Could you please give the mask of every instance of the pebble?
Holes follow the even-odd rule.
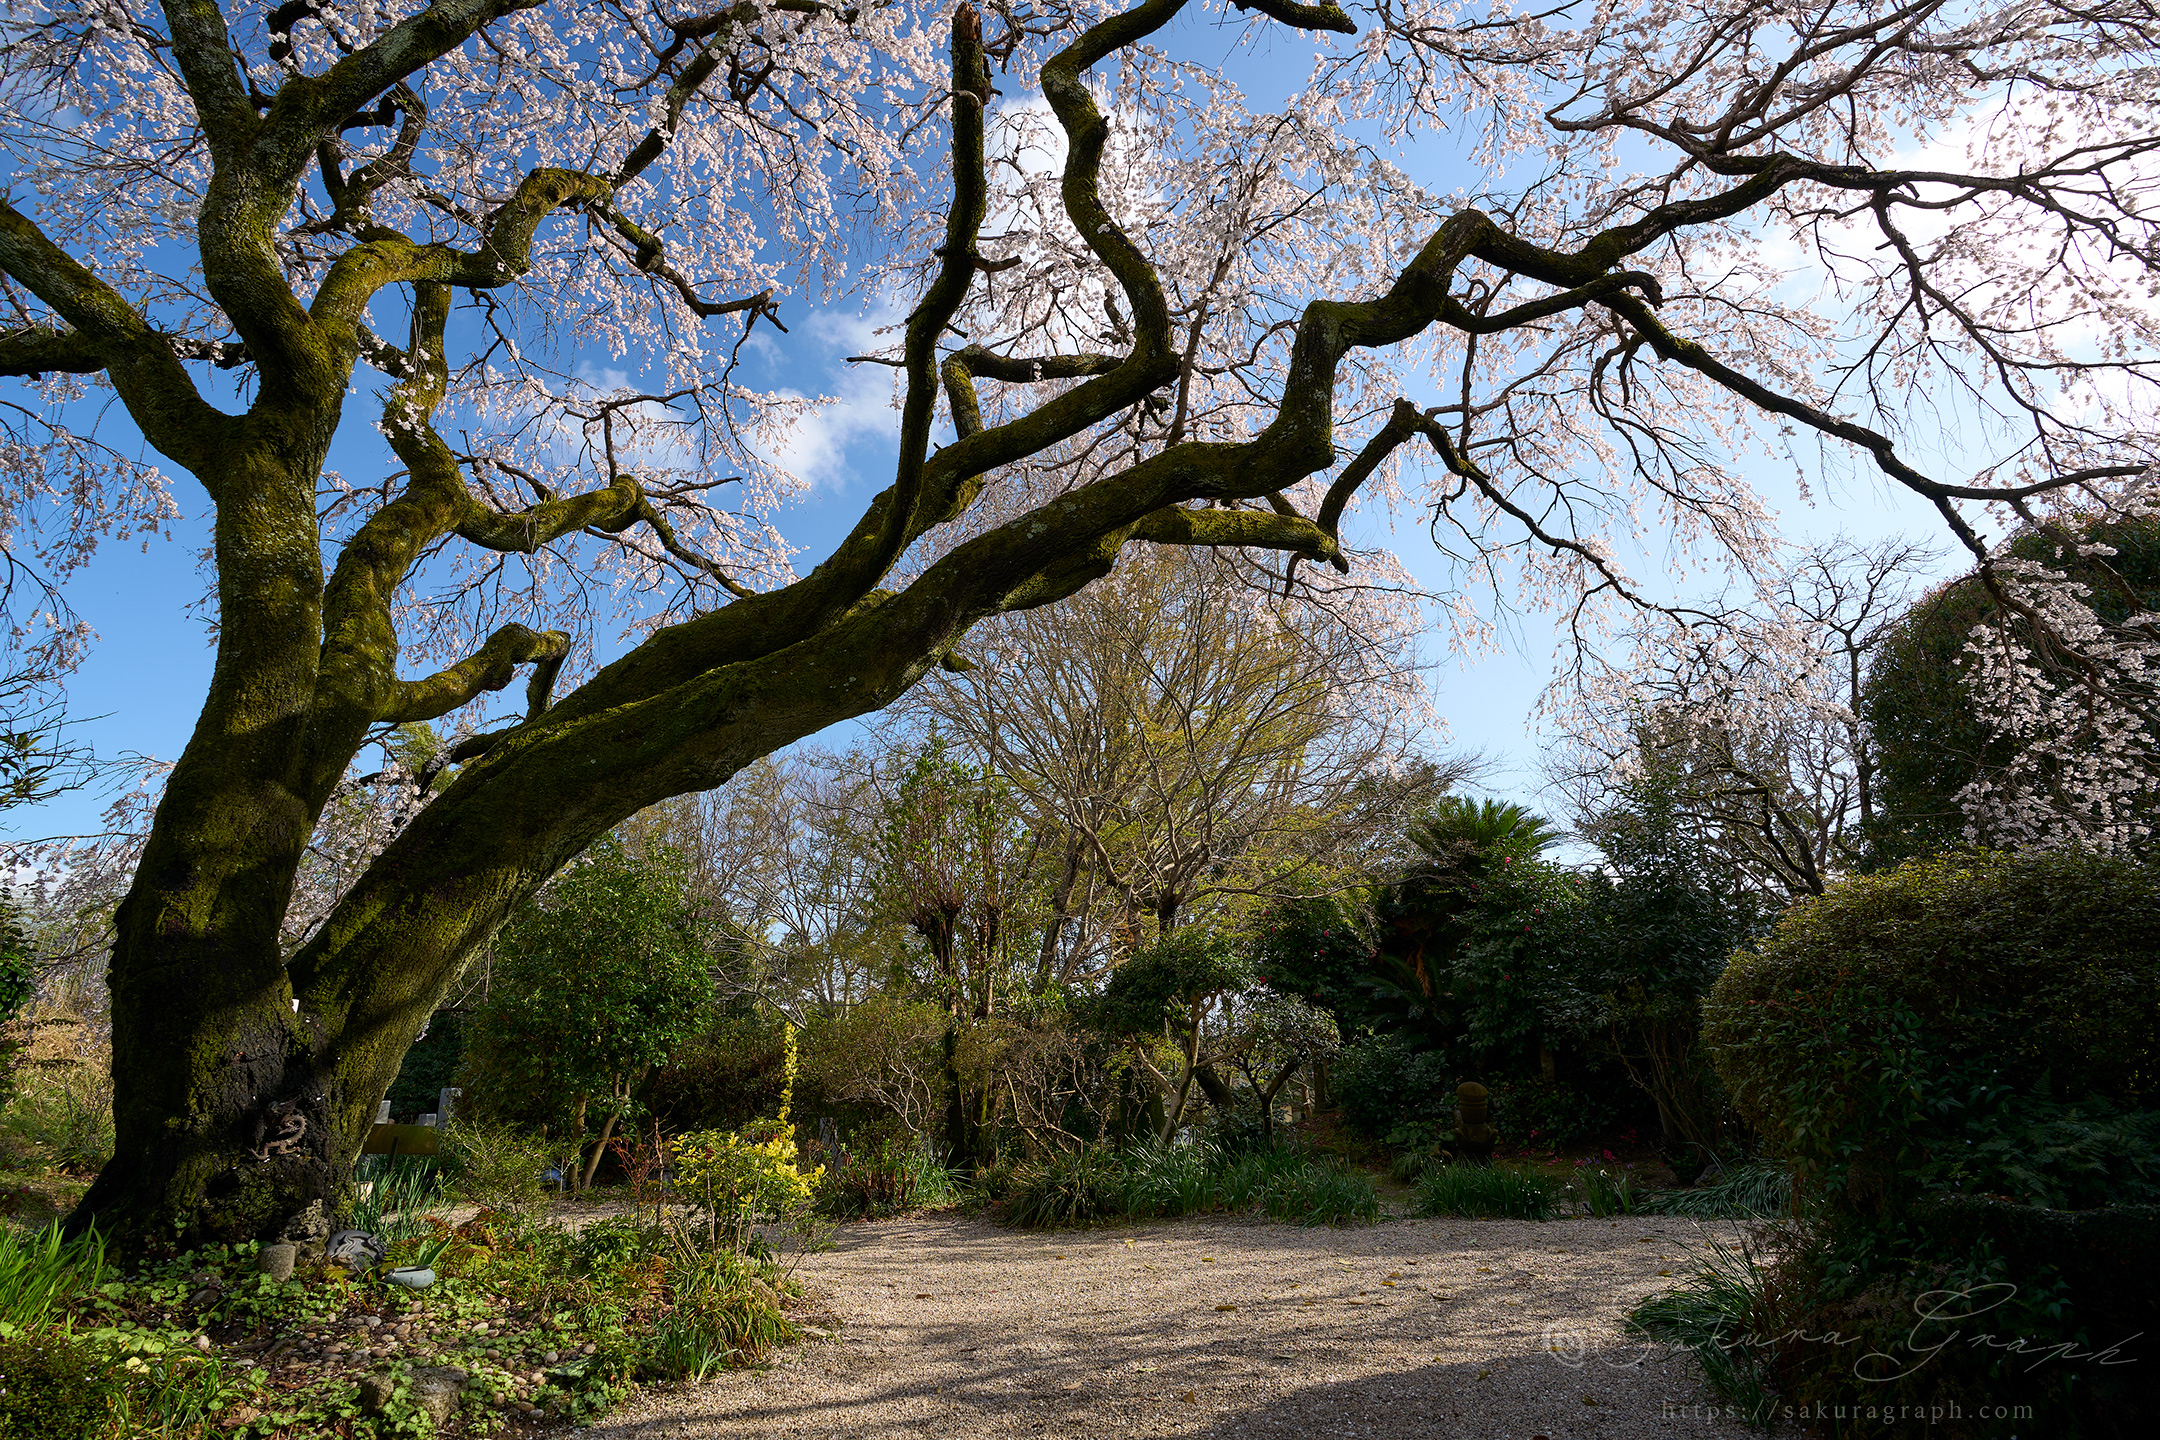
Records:
[[[545,1364],[552,1365],[559,1363],[560,1359],[560,1352],[553,1350],[549,1350],[543,1354],[541,1358]]]

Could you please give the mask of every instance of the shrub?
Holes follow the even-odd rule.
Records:
[[[0,1436],[7,1440],[86,1440],[101,1428],[111,1404],[113,1383],[105,1368],[74,1341],[55,1329],[41,1328],[0,1342]]]
[[[587,1271],[604,1271],[642,1260],[666,1248],[670,1237],[663,1227],[628,1216],[609,1216],[592,1221],[577,1232],[573,1251]]]
[[[1346,1125],[1363,1134],[1395,1144],[1415,1143],[1408,1127],[1420,1126],[1417,1140],[1438,1139],[1453,1123],[1455,1078],[1442,1052],[1416,1049],[1400,1032],[1365,1036],[1343,1047],[1330,1066],[1330,1088]]]
[[[671,1132],[699,1129],[732,1129],[776,1111],[789,1082],[783,1035],[789,1022],[770,1012],[750,1011],[719,1015],[704,1032],[690,1039],[644,1081],[638,1094],[646,1107]]]
[[[439,1111],[441,1090],[455,1085],[464,1057],[464,1013],[452,1009],[433,1012],[422,1035],[411,1045],[386,1095],[393,1117],[410,1124],[423,1114]]]
[[[1762,1357],[1784,1404],[1835,1402],[1852,1391],[1857,1357],[1892,1356],[1870,1388],[1882,1407],[2029,1405],[2058,1436],[2132,1434],[2152,1353],[2157,1308],[2146,1275],[2160,1258],[2153,1239],[2160,1168],[2153,1154],[2160,1055],[2160,873],[2126,862],[2073,851],[1933,857],[1851,882],[1795,908],[1756,950],[1737,954],[1706,1005],[1706,1036],[1736,1104],[1789,1163],[1797,1185],[1792,1245],[1753,1290],[1763,1334],[1848,1336],[1851,1345],[1775,1344]],[[1948,1345],[1977,1326],[1996,1343]],[[1965,1432],[2010,1434],[2010,1423]]]
[[[1416,1213],[1422,1216],[1484,1216],[1536,1220],[1551,1219],[1557,1208],[1561,1185],[1544,1176],[1500,1166],[1454,1164],[1429,1167],[1417,1190]]]
[[[1204,1212],[1255,1213],[1306,1225],[1368,1222],[1379,1218],[1380,1198],[1370,1178],[1335,1161],[1317,1159],[1286,1147],[1229,1153],[1204,1144],[1175,1146],[1152,1142],[1119,1153],[1097,1145],[1060,1153],[1017,1170],[1005,1202],[1005,1218],[1024,1227],[1054,1227],[1126,1218],[1168,1218]]]
[[[511,1126],[476,1120],[459,1120],[446,1127],[442,1138],[445,1169],[454,1194],[484,1209],[526,1213],[537,1210],[547,1201],[547,1175],[552,1163],[548,1144]]]
[[[804,1173],[797,1165],[793,1125],[779,1121],[765,1121],[736,1132],[695,1132],[672,1141],[680,1188],[691,1205],[706,1212],[714,1234],[739,1251],[746,1246],[755,1224],[803,1212],[808,1209],[823,1166]]]
[[[1923,1188],[2016,1183],[2007,1172],[1975,1173],[1969,1143],[2016,1115],[2018,1124],[2046,1123],[2040,1111],[2059,1102],[2145,1108],[2160,1080],[2160,872],[2075,851],[2010,855],[1982,854],[1915,861],[1879,876],[1858,877],[1793,909],[1755,950],[1739,952],[1705,1004],[1706,1037],[1735,1103],[1750,1122],[1810,1178],[1847,1192],[1841,1203],[1892,1209]]]
[[[869,1129],[851,1146],[844,1147],[841,1162],[826,1169],[815,1193],[818,1212],[834,1218],[879,1218],[951,1201],[959,1191],[950,1171],[920,1141],[889,1125]]]

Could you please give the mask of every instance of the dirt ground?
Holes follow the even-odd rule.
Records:
[[[1615,1440],[1648,1435],[1738,1440],[1755,1432],[1702,1408],[1693,1361],[1626,1341],[1617,1320],[1632,1302],[1683,1275],[1710,1237],[1707,1227],[1673,1218],[1551,1221],[1397,1220],[1341,1231],[1249,1222],[1186,1221],[1062,1234],[1018,1231],[978,1219],[942,1215],[842,1226],[832,1251],[808,1257],[801,1272],[836,1335],[804,1345],[773,1366],[639,1398],[585,1433],[608,1440],[689,1440],[693,1437],[952,1437],[1461,1437],[1465,1440]]]

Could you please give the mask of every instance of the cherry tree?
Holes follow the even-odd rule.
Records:
[[[1596,833],[1604,816],[1649,785],[1659,789],[1693,842],[1757,886],[1792,898],[1819,893],[1866,855],[1877,813],[1876,758],[1863,713],[1862,690],[1875,649],[1903,614],[1934,556],[1923,548],[1895,541],[1864,547],[1840,539],[1799,552],[1744,604],[1691,614],[1676,609],[1644,613],[1628,630],[1629,655],[1621,664],[1590,663],[1574,672],[1554,696],[1562,740],[1546,763],[1584,831]]]
[[[119,1151],[76,1213],[125,1237],[261,1234],[342,1189],[376,1101],[425,1016],[514,905],[620,820],[669,796],[711,788],[804,734],[892,703],[990,616],[1052,605],[1111,572],[1131,547],[1226,547],[1283,593],[1353,564],[1340,532],[1352,504],[1416,497],[1472,587],[1515,584],[1577,617],[1653,588],[1622,563],[1649,530],[1746,572],[1770,552],[1770,514],[1741,476],[1764,455],[1855,463],[1925,499],[1980,561],[1991,506],[2110,508],[2152,462],[2153,20],[2144,1],[1724,0],[1553,5],[1251,1],[1232,23],[1315,36],[1310,76],[1272,109],[1239,88],[1244,52],[1202,65],[1179,49],[1189,0],[998,0],[988,9],[794,0],[296,0],[263,11],[207,0],[51,0],[0,19],[8,176],[0,239],[17,463],[98,487],[83,523],[154,516],[163,484],[214,515],[216,666],[195,733],[172,768],[116,921],[111,970]],[[783,306],[858,288],[902,295],[907,317],[887,354],[897,403],[894,476],[824,562],[798,578],[775,526],[792,481],[761,457],[810,402],[754,391],[737,363],[752,331],[785,343]],[[523,675],[524,715],[461,739],[456,764],[288,954],[287,915],[312,836],[364,748],[395,725],[465,716]],[[348,400],[368,389],[384,455],[369,474],[325,470]],[[109,396],[155,455],[127,466],[68,458]],[[1453,145],[1472,173],[1461,195],[1418,184],[1406,158]],[[629,650],[595,669],[582,642],[607,626]],[[2073,651],[2093,643],[2048,609]]]

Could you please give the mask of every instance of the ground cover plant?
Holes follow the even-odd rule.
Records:
[[[108,1440],[146,1436],[314,1437],[485,1434],[509,1424],[591,1419],[639,1380],[695,1380],[761,1359],[800,1336],[791,1258],[820,1235],[808,1212],[819,1171],[798,1169],[791,1127],[767,1120],[745,1132],[691,1133],[671,1145],[672,1185],[639,1172],[627,1210],[574,1229],[523,1209],[485,1208],[454,1226],[452,1207],[471,1193],[502,1194],[504,1153],[528,1171],[538,1164],[531,1144],[485,1126],[468,1129],[456,1167],[421,1159],[376,1160],[345,1218],[379,1239],[382,1253],[340,1257],[319,1232],[273,1257],[259,1241],[197,1247],[147,1262],[122,1262],[97,1235],[0,1228],[0,1437]]]
[[[772,1255],[709,1249],[681,1226],[651,1218],[599,1222],[580,1233],[502,1212],[484,1212],[454,1229],[435,1216],[417,1235],[391,1242],[387,1264],[356,1273],[318,1259],[281,1281],[262,1271],[257,1243],[198,1248],[138,1270],[103,1262],[94,1236],[62,1243],[54,1233],[0,1237],[0,1344],[51,1355],[52,1387],[94,1399],[78,1433],[101,1440],[147,1435],[280,1437],[486,1432],[521,1419],[588,1418],[607,1409],[633,1381],[702,1378],[726,1366],[753,1363],[800,1334],[788,1311],[799,1289]],[[418,1262],[435,1271],[435,1283],[414,1291],[389,1281],[387,1267]],[[10,1439],[71,1433],[26,1425],[19,1416]],[[30,1404],[10,1371],[10,1403]]]

